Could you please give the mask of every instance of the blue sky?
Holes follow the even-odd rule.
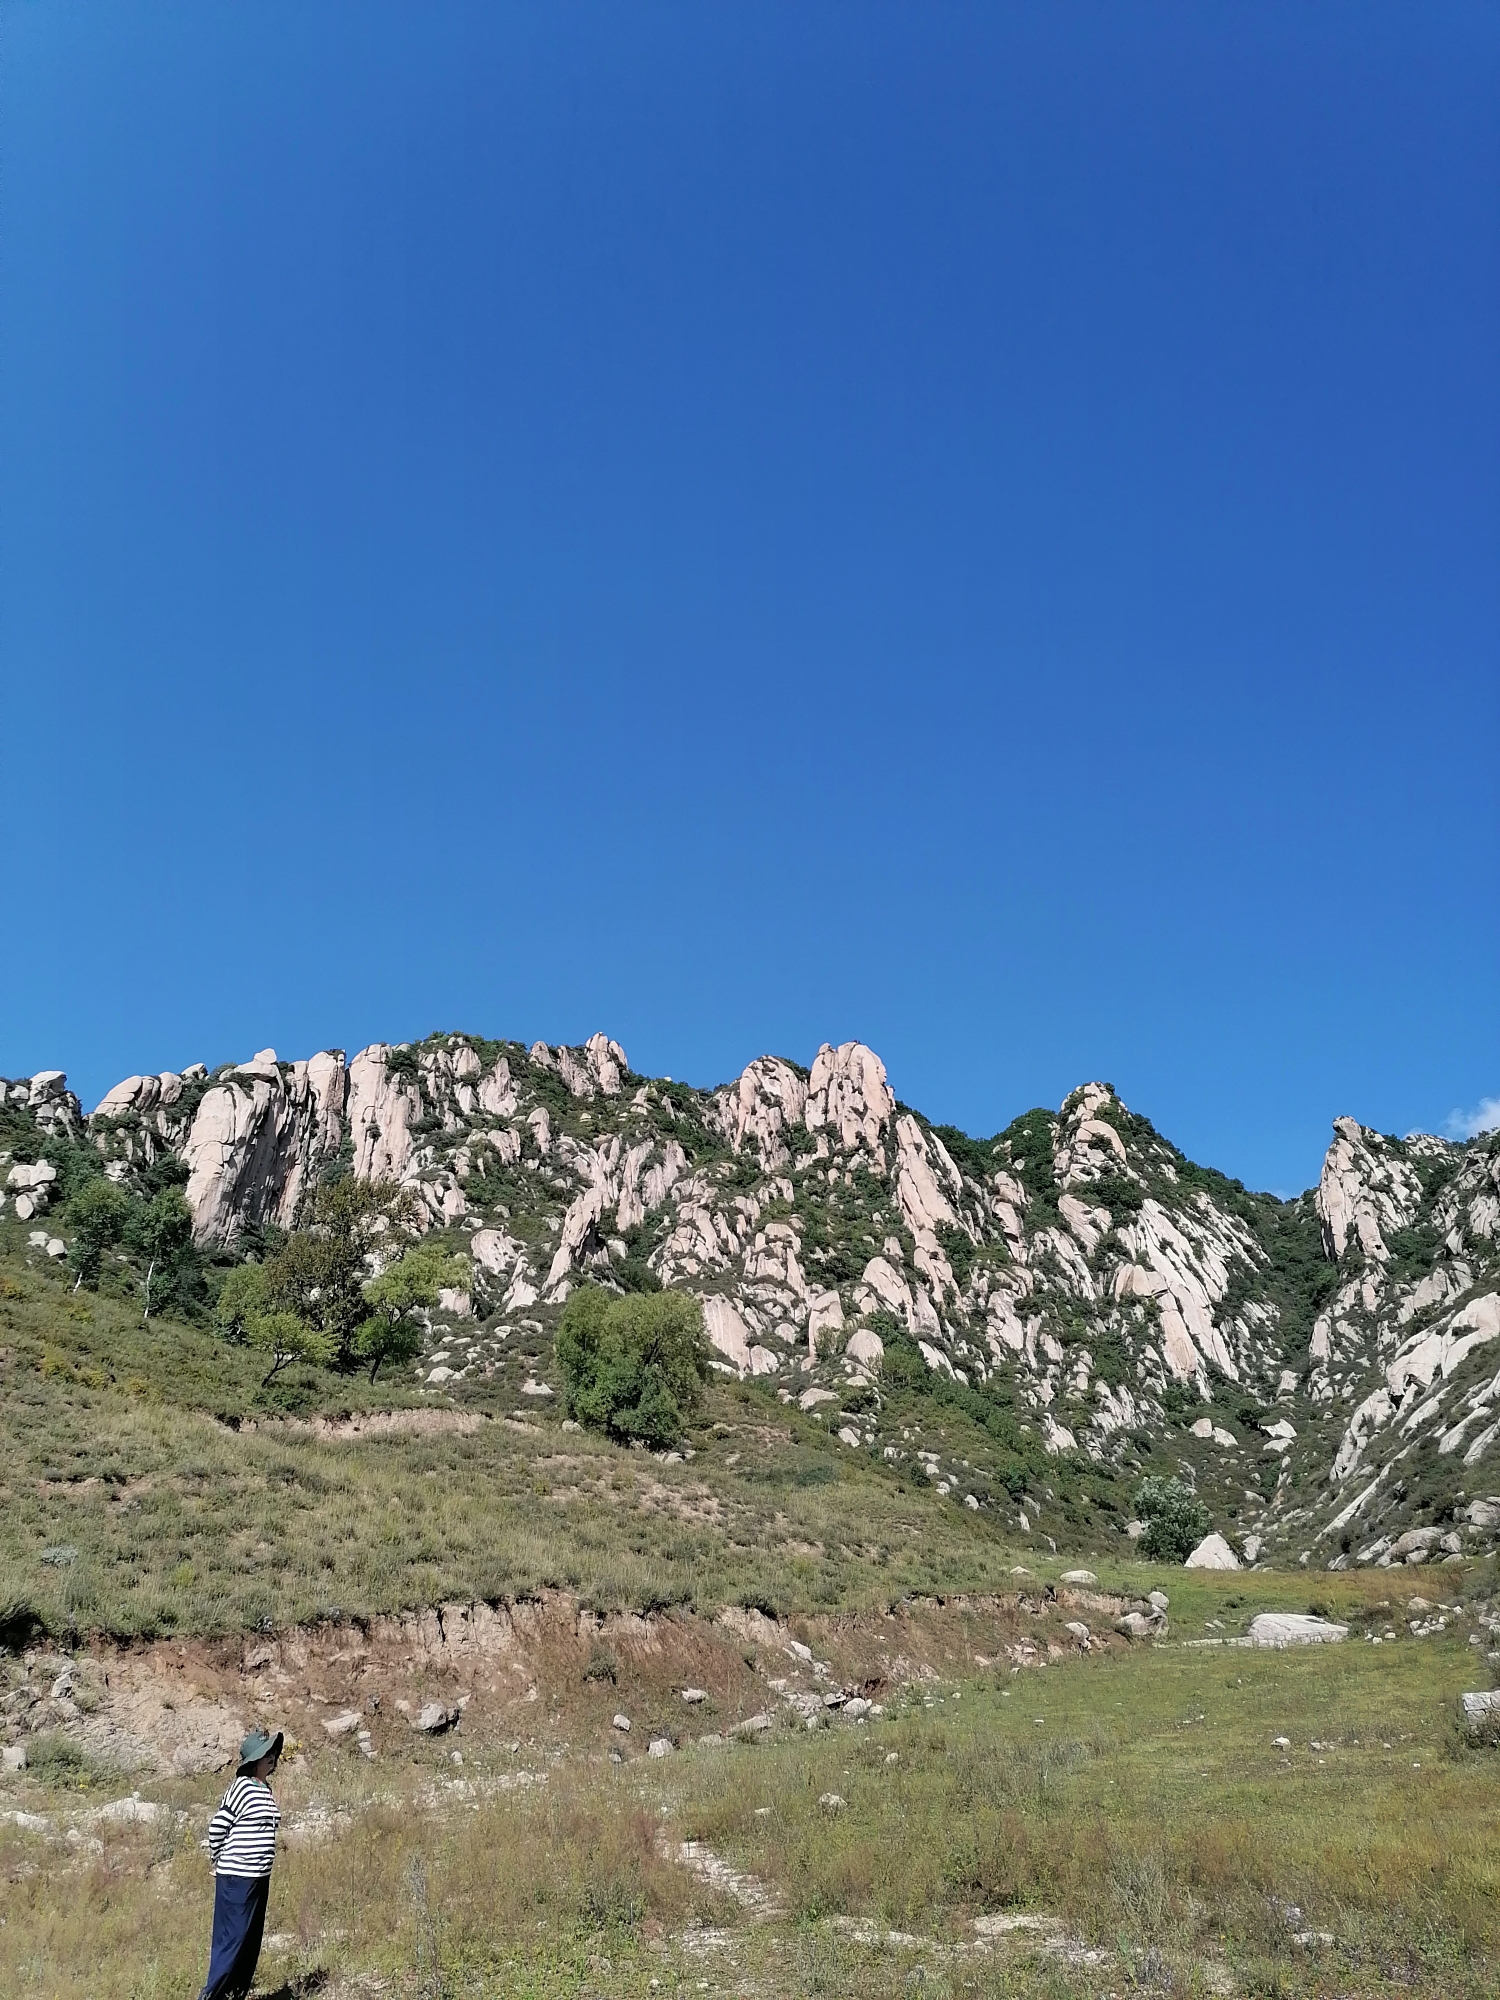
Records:
[[[1283,1191],[1314,1180],[1332,1116],[1426,1129],[1500,1091],[1497,753],[1500,736],[1500,15],[1490,6],[853,5],[151,4],[9,8],[0,116],[0,837],[8,899],[0,1072],[64,1066],[89,1104],[126,1072],[463,1028],[559,1042],[607,1028],[639,1068],[711,1083],[768,1048],[808,1061],[822,1040],[870,1041],[906,1102],[980,1133],[1100,1075],[1194,1156]]]

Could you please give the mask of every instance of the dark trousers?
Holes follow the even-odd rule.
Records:
[[[249,1991],[260,1951],[269,1891],[269,1876],[251,1878],[217,1875],[216,1882],[210,1969],[200,2000],[235,2000]]]

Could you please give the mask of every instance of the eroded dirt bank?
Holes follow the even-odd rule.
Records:
[[[609,1745],[625,1755],[643,1752],[653,1737],[674,1741],[767,1726],[765,1718],[811,1723],[852,1701],[878,1704],[889,1688],[986,1670],[1015,1671],[1078,1651],[1102,1652],[1136,1643],[1164,1627],[1148,1605],[1088,1588],[1037,1589],[995,1595],[905,1599],[889,1609],[780,1621],[755,1608],[727,1607],[710,1619],[684,1610],[597,1615],[561,1591],[510,1603],[450,1603],[417,1613],[217,1641],[184,1639],[120,1646],[101,1643],[67,1654],[40,1647],[1,1657],[5,1742],[14,1747],[45,1731],[60,1731],[92,1754],[126,1768],[190,1774],[225,1768],[249,1725],[265,1721],[306,1742],[346,1741],[352,1754],[377,1755],[419,1728],[479,1744],[506,1739]]]

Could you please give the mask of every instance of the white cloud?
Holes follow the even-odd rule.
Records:
[[[1492,1130],[1500,1129],[1500,1096],[1483,1098],[1476,1108],[1470,1111],[1454,1110],[1444,1122],[1443,1130],[1446,1136],[1455,1139],[1467,1139]]]

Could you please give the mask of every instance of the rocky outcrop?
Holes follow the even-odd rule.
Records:
[[[895,1113],[895,1101],[880,1058],[860,1043],[850,1042],[835,1048],[825,1044],[820,1048],[810,1075],[803,1119],[808,1132],[825,1134],[829,1143],[846,1152],[862,1147],[873,1152],[881,1143]]]
[[[269,1048],[230,1072],[203,1094],[181,1152],[189,1173],[185,1195],[194,1215],[194,1236],[201,1243],[231,1243],[246,1225],[290,1227],[317,1167],[339,1151],[349,1081],[342,1052],[327,1051],[307,1061],[282,1066]]]
[[[53,1204],[64,1143],[88,1135],[127,1187],[167,1152],[181,1158],[200,1244],[233,1244],[260,1227],[293,1225],[307,1191],[326,1173],[391,1179],[412,1191],[422,1220],[472,1265],[438,1320],[466,1322],[423,1379],[457,1386],[519,1319],[543,1333],[575,1285],[663,1283],[699,1293],[719,1366],[772,1379],[790,1399],[810,1389],[873,1406],[895,1361],[1004,1398],[1023,1438],[1044,1455],[1124,1471],[1144,1434],[1165,1442],[1215,1505],[1236,1508],[1241,1547],[1295,1541],[1310,1562],[1409,1561],[1394,1545],[1500,1448],[1500,1144],[1392,1138],[1339,1119],[1317,1191],[1284,1204],[1194,1167],[1100,1081],[978,1143],[898,1106],[880,1057],[858,1041],[820,1047],[810,1069],[768,1054],[712,1092],[633,1074],[621,1045],[601,1033],[574,1047],[449,1035],[287,1064],[267,1049],[241,1064],[130,1076],[108,1093],[86,1124],[59,1071],[4,1085],[5,1106],[35,1136],[0,1162],[6,1210],[25,1221]],[[1500,1518],[1454,1525],[1464,1552],[1500,1535]],[[1409,1465],[1417,1450],[1451,1472],[1415,1491]],[[869,1446],[868,1424],[838,1427]]]

